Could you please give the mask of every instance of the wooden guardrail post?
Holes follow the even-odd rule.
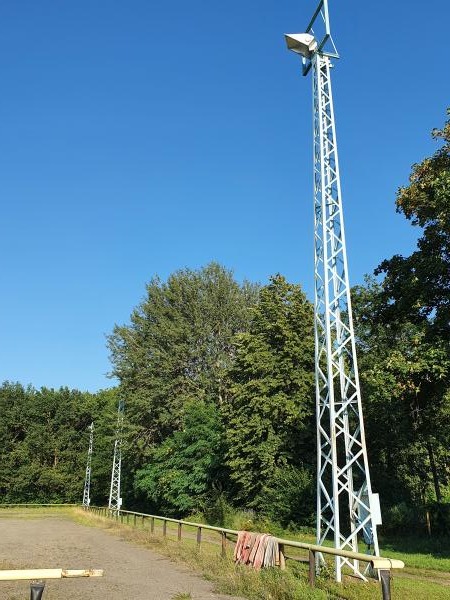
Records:
[[[222,557],[226,557],[227,538],[227,536],[226,532],[222,532],[221,535],[221,553]]]
[[[316,567],[315,552],[311,550],[309,550],[309,585],[312,587],[316,586],[315,585],[316,571]]]
[[[163,536],[166,537],[167,531],[167,522],[164,518],[163,523]]]
[[[135,513],[133,516],[134,517],[133,522],[134,527],[136,527],[136,521],[137,517]]]
[[[151,531],[152,535],[154,533],[155,521],[154,517],[151,517]]]
[[[203,528],[199,527],[197,529],[197,548],[200,549],[201,542],[202,538],[202,529]]]
[[[180,541],[182,536],[182,524],[180,523],[178,523],[178,528],[177,537],[178,541]]]
[[[279,545],[278,554],[278,564],[280,568],[281,569],[285,569],[285,548],[284,544],[280,543]]]

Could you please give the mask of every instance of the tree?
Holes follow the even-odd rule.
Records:
[[[315,453],[314,394],[313,387],[314,363],[313,309],[299,286],[288,283],[280,274],[272,277],[269,284],[261,289],[258,303],[252,310],[252,319],[249,331],[237,335],[235,360],[228,374],[230,385],[229,402],[223,406],[228,450],[228,462],[238,501],[269,515],[273,507],[276,519],[288,521],[310,507],[304,496],[311,492],[311,465]],[[286,485],[298,485],[288,506],[283,500],[291,494]]]
[[[408,257],[397,255],[388,260],[383,261],[376,271],[377,275],[384,274],[383,289],[383,313],[387,320],[422,322],[427,326],[427,336],[436,336],[442,338],[450,334],[450,147],[450,119],[441,130],[433,130],[432,137],[444,143],[432,156],[413,166],[409,185],[399,189],[396,202],[397,212],[402,212],[411,223],[422,228],[422,234],[418,241],[418,249]]]
[[[232,336],[248,328],[249,310],[256,300],[258,287],[245,282],[241,285],[234,280],[232,273],[215,262],[197,271],[185,269],[172,274],[165,283],[154,277],[148,285],[146,299],[132,312],[130,325],[116,326],[109,340],[114,375],[119,378],[121,390],[126,401],[129,436],[135,452],[135,468],[142,467],[156,445],[160,444],[175,431],[183,427],[186,407],[194,400],[221,405],[225,400],[226,389],[224,383],[225,372],[233,360]]]
[[[443,144],[432,156],[413,166],[409,185],[398,189],[396,202],[397,210],[422,230],[415,251],[408,257],[397,255],[382,262],[374,273],[384,277],[377,286],[373,281],[366,288],[357,290],[357,322],[365,356],[362,376],[369,398],[369,415],[377,441],[383,440],[385,460],[391,462],[385,473],[396,473],[415,501],[429,498],[431,488],[438,503],[442,501],[442,486],[447,485],[450,475],[450,463],[447,450],[450,434],[450,294],[450,120],[441,129],[432,131],[432,137]]]
[[[224,450],[222,426],[218,409],[215,404],[199,400],[185,405],[184,425],[182,430],[176,431],[153,450],[152,455],[147,465],[136,473],[136,487],[153,505],[167,514],[183,515],[198,511],[203,511],[210,504],[213,492],[222,489],[224,474]]]
[[[365,414],[365,421],[374,488],[380,491],[385,505],[392,505],[402,501],[418,506],[432,499],[441,500],[441,484],[448,483],[450,472],[450,461],[446,450],[450,436],[450,359],[447,346],[438,340],[429,341],[425,324],[408,321],[380,321],[378,317],[384,302],[383,284],[369,279],[365,287],[358,287],[353,290],[356,333],[360,350],[360,368]]]

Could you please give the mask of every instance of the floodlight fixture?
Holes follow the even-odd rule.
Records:
[[[299,54],[305,58],[310,59],[317,48],[318,44],[314,36],[308,33],[302,33],[298,34],[285,34],[285,38],[288,49],[298,54]]]
[[[328,5],[328,0],[319,0],[315,11],[311,19],[303,33],[293,34],[284,34],[288,49],[298,54],[302,57],[303,69],[303,75],[307,75],[312,67],[312,60],[315,54],[332,58],[340,58],[331,35]]]

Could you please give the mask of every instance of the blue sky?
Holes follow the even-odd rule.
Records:
[[[266,282],[269,275],[279,271],[312,293],[312,148],[311,79],[300,76],[300,61],[285,49],[283,33],[303,30],[315,6],[315,1],[232,0],[228,2],[141,0],[96,0],[56,3],[52,0],[5,0],[0,7],[0,192],[2,216],[1,254],[0,379],[53,387],[64,385],[92,391],[114,384],[104,376],[110,369],[105,338],[116,323],[124,323],[145,294],[145,285],[155,273],[163,277],[184,266],[196,268],[214,259],[235,270],[236,277]],[[330,0],[332,31],[342,60],[336,61],[333,79],[351,284],[357,283],[385,257],[412,251],[418,234],[393,207],[397,187],[407,182],[411,164],[432,153],[436,147],[428,132],[443,123],[450,96],[448,27],[450,6],[446,0],[357,2]]]

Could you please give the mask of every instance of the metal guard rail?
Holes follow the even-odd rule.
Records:
[[[380,578],[383,600],[391,600],[390,586],[391,570],[404,568],[404,562],[400,560],[337,549],[332,547],[322,546],[280,538],[274,536],[280,547],[280,552],[284,552],[284,546],[303,549],[308,551],[309,573],[309,582],[311,586],[315,586],[316,566],[316,553],[327,554],[369,563],[373,569],[377,569]],[[142,524],[146,518],[151,518],[151,533],[154,533],[154,521],[158,520],[163,522],[163,536],[166,536],[168,522],[178,524],[178,531],[177,538],[181,541],[181,529],[183,525],[197,528],[197,545],[200,546],[202,530],[216,531],[222,535],[222,556],[226,555],[227,534],[237,536],[240,531],[209,525],[139,512],[123,510],[112,511],[108,508],[91,506],[89,510],[106,517],[112,517],[123,522],[123,515],[126,515],[128,524],[130,514],[134,517],[134,526],[138,517],[142,518]]]

